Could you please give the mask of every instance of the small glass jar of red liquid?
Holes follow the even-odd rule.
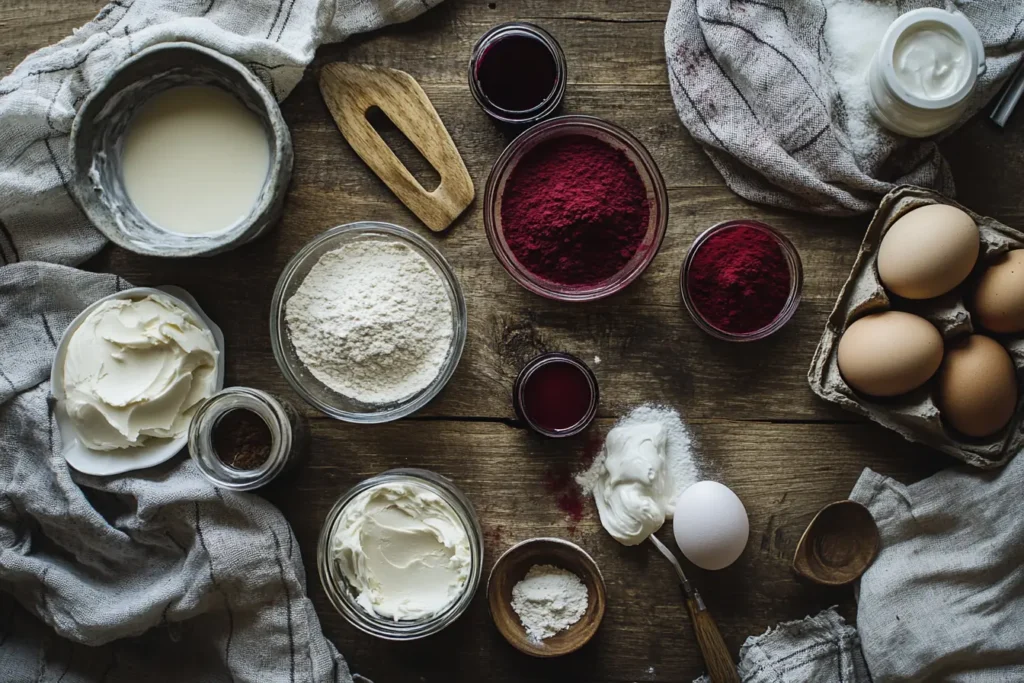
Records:
[[[571,436],[581,432],[588,427],[596,415],[599,398],[599,392],[596,377],[586,364],[574,356],[564,353],[545,353],[531,360],[518,375],[513,387],[513,403],[517,416],[540,435],[557,438]]]
[[[562,103],[566,87],[566,60],[558,43],[551,35],[539,27],[525,22],[511,22],[496,26],[481,37],[473,50],[469,66],[469,85],[474,98],[486,113],[499,122],[519,126],[526,126],[540,121],[554,113]]]
[[[792,318],[801,300],[803,279],[802,263],[798,252],[790,240],[773,227],[755,220],[731,220],[714,225],[696,237],[683,262],[680,283],[683,303],[695,323],[708,334],[720,340],[735,342],[757,341],[775,333]]]

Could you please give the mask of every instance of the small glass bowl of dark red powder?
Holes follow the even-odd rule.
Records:
[[[545,353],[531,360],[520,372],[513,386],[513,405],[518,417],[532,429],[542,435],[555,438],[572,436],[585,430],[596,416],[599,399],[599,390],[595,375],[583,361],[567,353]]]
[[[589,301],[607,297],[625,288],[642,274],[657,253],[666,232],[669,204],[664,182],[652,157],[636,138],[613,124],[591,116],[572,115],[550,119],[521,134],[502,152],[492,169],[485,188],[484,215],[486,234],[496,257],[513,279],[531,292],[558,301]]]
[[[725,341],[756,341],[769,336],[784,326],[793,317],[801,298],[803,276],[801,260],[793,244],[777,230],[761,222],[750,220],[737,220],[717,224],[699,235],[694,241],[683,263],[681,277],[681,288],[684,305],[698,326],[712,336]]]

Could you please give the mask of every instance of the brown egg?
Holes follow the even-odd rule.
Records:
[[[963,434],[975,437],[989,436],[999,431],[1009,422],[1015,411],[1017,398],[1017,384],[1014,365],[1007,351],[993,339],[980,335],[973,335],[952,345],[947,349],[938,380],[938,401],[941,414],[950,425]]]
[[[838,345],[837,360],[840,372],[847,383],[855,390],[873,396],[893,396],[909,392],[927,382],[940,366],[943,356],[943,340],[938,330],[924,318],[900,311],[887,311],[858,319],[847,328]]]
[[[1024,331],[1024,249],[1010,251],[999,256],[983,273],[974,292],[972,311],[977,322],[983,327],[993,332],[1002,333],[1012,333]]]
[[[935,204],[917,208],[898,219],[886,232],[879,247],[877,262],[879,276],[886,289],[899,296],[910,299],[928,299],[947,293],[959,285],[970,273],[976,263],[980,247],[979,229],[972,218],[962,210],[944,204]]]

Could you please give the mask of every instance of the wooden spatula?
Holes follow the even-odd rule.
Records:
[[[407,207],[433,231],[443,231],[468,207],[474,196],[473,182],[463,161],[448,132],[426,94],[415,80],[407,73],[387,68],[338,62],[325,65],[320,73],[320,91],[340,131],[357,153]],[[365,113],[374,106],[379,107],[414,145],[439,174],[442,181],[434,191],[428,193],[413,176],[367,120]]]

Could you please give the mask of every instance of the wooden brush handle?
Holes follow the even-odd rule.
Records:
[[[686,602],[692,621],[699,646],[703,656],[711,683],[740,683],[740,679],[734,662],[719,630],[713,618],[708,610],[700,609],[695,599],[687,598]]]

